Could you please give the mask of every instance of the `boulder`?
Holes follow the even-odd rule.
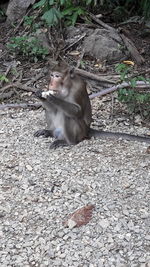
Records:
[[[17,20],[22,18],[26,13],[27,8],[31,5],[34,4],[35,0],[10,0],[8,5],[6,13],[7,17],[7,22],[9,23],[13,23]]]
[[[90,35],[84,39],[84,43],[83,43],[85,54],[86,54],[101,61],[107,60],[106,61],[111,63],[112,62],[118,61],[124,58],[125,57],[125,53],[124,52],[121,48],[123,48],[123,44],[121,39],[120,37],[114,29],[114,31],[110,30],[102,29],[96,29],[93,31],[92,29]]]

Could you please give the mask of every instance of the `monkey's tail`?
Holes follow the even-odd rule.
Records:
[[[105,138],[114,139],[118,139],[120,138],[128,141],[132,141],[145,142],[150,144],[150,137],[146,136],[141,136],[124,133],[116,132],[103,131],[90,128],[89,133],[89,137],[97,137],[101,139],[107,139]]]

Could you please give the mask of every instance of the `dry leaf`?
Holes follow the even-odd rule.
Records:
[[[80,52],[76,50],[69,52],[69,55],[76,56],[80,55]]]
[[[92,212],[94,208],[94,205],[89,205],[85,206],[77,210],[73,213],[69,215],[68,219],[64,222],[64,225],[69,227],[71,230],[73,227],[77,227],[87,224],[90,220],[92,216]]]
[[[125,60],[127,61],[123,61],[123,63],[129,65],[133,65],[134,67],[135,63],[133,61]]]

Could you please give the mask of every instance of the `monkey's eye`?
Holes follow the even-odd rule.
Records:
[[[55,77],[58,78],[61,76],[58,74],[56,74]]]

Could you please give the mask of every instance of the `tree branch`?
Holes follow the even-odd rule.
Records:
[[[96,93],[91,94],[89,97],[91,99],[96,98],[94,97],[99,97],[113,92],[122,88],[126,88],[131,87],[131,84],[129,83],[123,82],[123,83],[116,85],[115,85],[112,87],[108,88]],[[144,85],[146,87],[144,88],[149,88],[150,86],[150,84],[147,82],[139,81],[135,84],[138,86],[138,89],[140,85],[142,89]]]

